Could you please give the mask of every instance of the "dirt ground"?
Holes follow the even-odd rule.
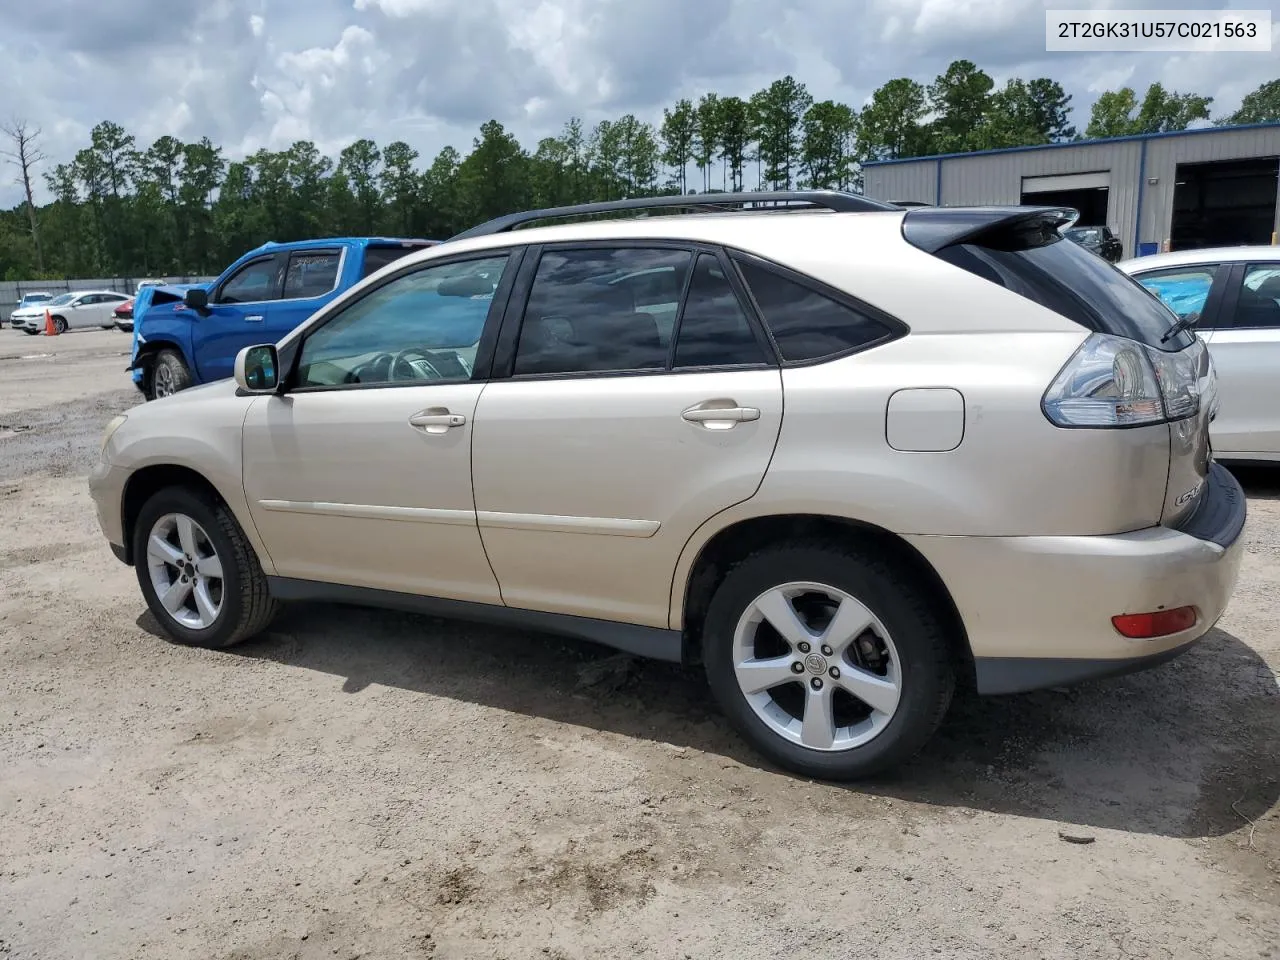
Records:
[[[810,782],[769,769],[726,728],[696,672],[620,659],[592,646],[426,618],[337,607],[289,608],[268,636],[223,653],[181,648],[158,638],[131,571],[113,559],[96,526],[84,479],[108,418],[138,400],[126,376],[128,337],[100,331],[37,339],[0,329],[0,958],[255,958],[948,957],[1280,957],[1280,472],[1249,474],[1248,552],[1235,601],[1217,629],[1184,658],[1142,675],[1027,696],[958,702],[928,751],[889,780],[849,787]]]

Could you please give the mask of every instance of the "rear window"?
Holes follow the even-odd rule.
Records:
[[[424,248],[416,245],[397,245],[393,246],[370,246],[366,248],[361,279],[369,276],[383,267],[395,261],[408,254]]]
[[[1060,238],[1044,244],[1021,249],[1001,249],[973,244],[956,244],[937,251],[936,256],[1052,310],[1090,330],[1129,338],[1162,350],[1177,351],[1190,345],[1194,335],[1185,331],[1161,344],[1161,339],[1177,318],[1154,294],[1098,256],[1068,240]]]

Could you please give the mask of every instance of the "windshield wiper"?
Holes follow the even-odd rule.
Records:
[[[1177,319],[1162,336],[1160,340],[1161,344],[1166,343],[1182,332],[1191,330],[1198,321],[1198,314],[1188,314]]]

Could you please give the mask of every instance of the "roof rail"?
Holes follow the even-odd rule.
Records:
[[[495,218],[456,235],[451,240],[490,235],[510,231],[520,225],[536,221],[625,211],[670,208],[685,208],[693,210],[712,211],[757,204],[766,204],[771,206],[803,204],[809,207],[823,208],[836,212],[892,211],[901,209],[894,205],[846,192],[827,190],[801,191],[750,191],[649,197],[590,203],[525,211]]]

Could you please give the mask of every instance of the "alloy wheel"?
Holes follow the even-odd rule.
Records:
[[[901,698],[901,661],[888,630],[864,604],[843,590],[816,582],[790,582],[767,590],[747,606],[735,629],[732,654],[734,671],[740,690],[757,717],[775,734],[792,743],[817,751],[841,751],[861,746],[881,734],[895,715]]]
[[[153,370],[153,393],[155,398],[169,397],[175,393],[173,373],[166,364],[159,364]]]
[[[190,629],[207,629],[214,623],[221,611],[224,593],[223,571],[217,551],[205,530],[189,516],[175,513],[161,516],[153,526],[147,541],[147,563],[152,585],[162,607],[179,624]]]

